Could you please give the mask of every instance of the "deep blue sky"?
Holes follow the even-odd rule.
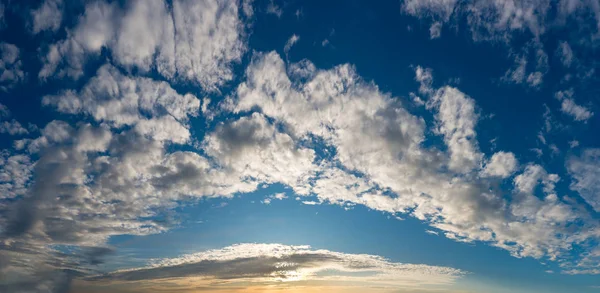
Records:
[[[377,286],[383,290],[447,290],[441,292],[597,292],[600,269],[600,148],[598,109],[598,17],[597,1],[475,1],[211,1],[6,1],[2,1],[0,88],[0,145],[2,149],[0,214],[0,286],[10,292],[82,292],[86,290],[164,290],[165,275],[180,280],[196,276],[212,281],[203,289],[216,291],[221,281],[230,292],[274,283],[274,288],[292,290],[295,284],[271,280],[277,271],[242,271],[222,252],[239,243],[307,245],[333,254],[309,262],[316,273],[307,273],[299,260],[297,269],[283,272],[288,278],[298,272],[306,282],[334,282],[320,278],[322,272],[338,273],[344,290]],[[365,278],[345,279],[354,274],[389,274],[380,264],[357,269],[344,260],[362,254],[384,257],[390,267],[399,263],[431,265],[429,281],[409,285]],[[272,252],[247,258],[267,266]],[[140,272],[143,287],[119,270]],[[193,292],[188,288],[173,281],[172,292]],[[294,68],[311,63],[305,75],[294,75]],[[193,254],[213,249],[215,260]],[[175,264],[183,254],[187,265]],[[103,287],[105,278],[117,287]],[[247,260],[243,252],[234,260]]]

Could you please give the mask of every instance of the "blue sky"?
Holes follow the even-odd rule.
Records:
[[[80,0],[4,1],[0,5],[0,292],[325,292],[600,292],[600,157],[597,60],[600,31],[600,3],[596,0],[527,1],[507,0],[490,1],[418,0],[395,1],[145,0],[134,1]]]

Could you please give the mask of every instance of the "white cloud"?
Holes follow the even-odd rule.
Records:
[[[266,12],[269,14],[272,14],[278,17],[280,19],[283,13],[283,9],[276,4],[275,4],[274,0],[270,0],[269,5],[268,3]]]
[[[498,152],[493,155],[485,165],[484,169],[481,171],[482,176],[497,176],[503,178],[509,177],[511,175],[515,172],[518,165],[517,159],[516,159],[514,154],[509,152]]]
[[[587,223],[576,228],[577,233],[570,232],[575,221],[583,221],[586,217],[554,195],[554,185],[559,178],[537,166],[530,166],[515,177],[515,193],[510,196],[496,188],[503,178],[514,172],[516,164],[508,153],[488,159],[479,151],[475,129],[478,117],[474,100],[455,88],[446,86],[436,90],[428,103],[429,109],[434,110],[437,132],[443,135],[448,151],[423,146],[425,127],[424,120],[406,111],[397,99],[379,91],[376,85],[362,80],[350,65],[340,65],[328,70],[316,70],[307,80],[288,75],[284,61],[275,53],[257,53],[246,72],[247,80],[238,87],[237,96],[223,108],[238,113],[257,111],[283,125],[292,137],[309,140],[316,135],[322,143],[335,148],[335,155],[319,164],[319,172],[313,174],[306,194],[317,196],[320,203],[332,203],[344,206],[360,204],[372,209],[392,213],[406,213],[428,223],[447,237],[460,241],[482,241],[507,250],[516,256],[554,259],[565,254],[576,244],[596,236]],[[537,198],[536,186],[542,184],[543,199]],[[477,176],[486,173],[497,175],[484,179]]]
[[[450,17],[453,13],[457,2],[456,0],[430,0],[426,1],[414,0],[408,0],[403,3],[403,10],[408,13],[415,16],[431,17],[445,21],[448,21]]]
[[[45,30],[56,31],[61,27],[63,13],[62,12],[63,0],[45,0],[39,7],[31,12],[33,23],[32,32],[35,34]]]
[[[562,112],[571,116],[577,121],[585,121],[592,117],[593,116],[593,112],[582,106],[576,104],[573,99],[564,99],[561,104],[561,110]]]
[[[586,201],[589,205],[593,207],[596,211],[600,211],[600,149],[584,149],[580,156],[570,156],[566,163],[567,168],[573,180],[570,186],[571,189],[577,191]]]
[[[11,155],[6,151],[2,151],[0,154],[0,198],[13,198],[19,195],[25,194],[28,185],[30,181],[33,165],[29,157],[22,155]]]
[[[572,88],[567,90],[559,91],[555,93],[555,98],[561,101],[561,111],[566,114],[570,116],[577,121],[585,121],[592,117],[595,114],[587,108],[579,105],[574,101],[574,92]]]
[[[152,80],[148,78],[126,76],[110,65],[104,65],[98,70],[96,75],[78,92],[66,91],[54,96],[44,96],[42,104],[54,106],[60,112],[72,114],[85,114],[91,116],[95,120],[108,123],[114,127],[133,126],[143,135],[151,133],[160,141],[169,140],[178,143],[183,143],[189,140],[190,135],[186,125],[189,116],[197,116],[200,106],[200,100],[191,94],[179,94],[165,82]]]
[[[12,44],[2,42],[0,45],[0,90],[6,91],[12,88],[17,84],[21,82],[25,79],[25,74],[22,69],[22,63],[20,59],[20,52],[19,48]]]
[[[208,156],[214,158],[221,168],[231,176],[254,186],[260,183],[274,183],[278,182],[291,186],[296,194],[306,194],[308,187],[308,180],[316,170],[316,166],[312,164],[315,156],[313,149],[299,148],[297,142],[290,135],[280,132],[262,115],[256,113],[249,117],[243,117],[236,121],[225,123],[218,125],[214,131],[206,136],[203,143],[203,148]]]
[[[419,93],[427,95],[431,95],[433,92],[432,84],[433,82],[433,77],[432,70],[429,68],[424,68],[418,65],[415,69],[415,79],[420,85],[419,89]]]
[[[294,34],[288,39],[288,40],[285,45],[284,49],[284,53],[287,55],[294,44],[298,42],[300,38],[298,35]]]
[[[216,91],[217,87],[232,79],[233,75],[231,63],[238,62],[245,51],[244,37],[244,26],[239,18],[238,5],[237,1],[227,1],[207,0],[200,1],[182,0],[173,1],[172,9],[168,9],[166,3],[162,0],[143,1],[137,0],[127,4],[125,8],[118,7],[115,3],[109,4],[102,1],[92,2],[86,5],[84,14],[74,28],[69,29],[68,38],[51,45],[43,59],[44,65],[38,76],[43,79],[56,75],[77,78],[81,76],[83,66],[89,56],[97,55],[103,47],[111,50],[115,61],[128,68],[135,68],[144,73],[155,68],[160,75],[172,80],[181,80],[200,84],[206,91]]]
[[[263,201],[260,201],[265,204],[269,204],[274,200],[282,200],[288,198],[285,194],[286,193],[278,193],[267,196]]]
[[[430,26],[429,30],[430,34],[430,39],[435,39],[440,37],[441,36],[442,24],[441,22],[435,22]]]
[[[449,169],[464,173],[472,170],[480,166],[483,155],[479,152],[476,137],[475,126],[478,119],[478,115],[475,111],[475,101],[457,89],[448,86],[438,90],[430,101],[428,106],[437,110],[436,119],[438,126],[437,131],[444,136],[444,140],[449,150],[450,156]]]
[[[149,281],[175,277],[203,276],[212,279],[228,282],[244,280],[251,283],[271,283],[313,281],[346,282],[350,287],[394,286],[394,288],[414,288],[414,286],[441,285],[449,285],[467,273],[457,269],[446,267],[392,262],[380,256],[363,254],[349,254],[320,249],[313,249],[309,246],[291,246],[279,244],[237,244],[232,246],[181,256],[177,258],[156,260],[145,267],[118,271],[89,279],[97,282],[116,281]],[[320,274],[327,271],[326,275]],[[176,274],[171,273],[175,269]]]
[[[565,67],[571,67],[572,64],[574,59],[574,55],[573,51],[571,47],[568,43],[563,41],[563,42],[559,43],[559,46],[557,50],[557,54],[558,54],[561,61]]]
[[[19,122],[13,119],[14,120],[0,122],[0,133],[6,133],[12,135],[22,135],[27,134],[30,132],[22,126]]]

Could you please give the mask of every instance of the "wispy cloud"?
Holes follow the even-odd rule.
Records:
[[[212,280],[209,287],[240,286],[242,282],[250,286],[299,282],[302,286],[327,285],[343,285],[351,287],[384,287],[399,290],[403,288],[422,288],[439,285],[449,286],[467,272],[453,268],[415,264],[407,264],[392,262],[379,256],[362,254],[349,254],[324,250],[313,249],[308,246],[291,246],[279,244],[238,244],[231,246],[183,256],[176,258],[155,260],[146,267],[120,271],[88,278],[92,283],[153,281],[154,283],[167,282],[174,279],[181,279],[175,283],[193,282]]]

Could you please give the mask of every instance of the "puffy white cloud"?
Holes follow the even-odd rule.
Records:
[[[12,135],[22,135],[27,134],[30,132],[22,126],[19,122],[13,119],[14,120],[0,122],[0,133],[6,133]]]
[[[198,84],[208,91],[216,91],[218,86],[232,79],[231,63],[239,61],[246,48],[244,42],[244,26],[239,18],[238,1],[207,0],[199,1],[181,0],[173,1],[171,10],[163,0],[139,1],[131,1],[123,9],[114,3],[109,4],[103,1],[94,1],[86,5],[84,14],[74,28],[69,29],[68,38],[51,45],[43,58],[44,66],[38,76],[44,79],[56,74],[60,76],[67,75],[77,79],[82,73],[82,69],[88,56],[99,54],[101,48],[110,49],[115,62],[127,68],[135,68],[144,73],[154,69],[159,73],[170,80],[181,80]]]
[[[566,114],[570,116],[577,121],[585,121],[591,118],[595,114],[587,108],[579,105],[575,102],[573,97],[574,93],[573,89],[567,89],[569,90],[559,91],[555,93],[555,98],[561,101],[561,111]]]
[[[561,110],[562,112],[571,116],[577,121],[583,121],[587,120],[593,116],[593,112],[589,111],[586,107],[581,106],[575,103],[573,99],[564,99],[561,104]]]
[[[105,122],[115,127],[135,126],[135,130],[144,135],[150,134],[154,139],[161,141],[171,141],[177,143],[188,142],[190,134],[186,124],[190,116],[197,116],[200,108],[200,100],[191,94],[179,95],[168,83],[161,81],[155,81],[148,78],[126,76],[110,65],[105,65],[100,68],[97,73],[79,92],[65,91],[58,95],[43,97],[43,105],[51,105],[61,112],[72,114],[86,114],[101,122]]]
[[[600,211],[600,149],[585,149],[580,156],[571,156],[567,161],[566,166],[573,180],[570,186],[572,190],[577,191],[586,201],[593,208],[597,211]]]
[[[574,59],[574,54],[572,49],[570,45],[566,42],[561,42],[557,50],[557,53],[561,61],[565,67],[571,67],[572,64]]]
[[[39,7],[31,12],[32,17],[33,21],[32,28],[32,32],[35,34],[45,30],[57,31],[60,27],[62,22],[63,13],[62,12],[63,0],[45,0]]]
[[[20,59],[20,52],[19,48],[12,44],[2,42],[0,45],[0,90],[6,91],[10,89],[16,85],[24,80],[25,74],[22,69],[22,63]]]
[[[176,258],[156,260],[145,267],[118,271],[90,278],[91,281],[143,281],[148,282],[154,280],[200,276],[224,282],[245,281],[253,283],[305,282],[309,281],[352,282],[353,286],[393,286],[397,288],[406,288],[431,285],[449,285],[467,273],[458,269],[447,267],[392,262],[380,256],[363,254],[349,254],[320,249],[313,249],[309,246],[291,246],[279,244],[237,244],[232,246],[181,256]],[[319,274],[326,271],[327,275]]]
[[[275,53],[257,53],[246,72],[247,80],[238,87],[236,98],[226,103],[224,109],[239,113],[257,111],[281,124],[291,136],[310,141],[333,152],[320,159],[319,172],[314,174],[309,183],[308,195],[316,195],[320,203],[332,203],[347,206],[360,204],[372,209],[393,213],[407,213],[430,224],[447,237],[460,241],[483,241],[506,250],[518,257],[554,258],[567,255],[574,245],[596,237],[585,215],[561,200],[554,192],[554,184],[560,179],[537,165],[528,165],[523,173],[515,176],[515,190],[511,192],[497,188],[500,181],[515,171],[517,162],[510,153],[500,152],[488,159],[479,151],[475,129],[478,117],[474,100],[455,88],[446,86],[432,91],[427,107],[435,112],[437,133],[443,136],[448,151],[423,146],[425,127],[424,121],[405,110],[399,100],[379,91],[373,83],[362,81],[350,65],[341,65],[328,70],[317,70],[303,78],[287,75],[285,62]],[[543,199],[538,198],[536,186],[542,184]],[[575,227],[573,223],[582,221],[586,224]]]
[[[449,169],[464,173],[472,170],[480,166],[483,155],[479,152],[476,137],[475,126],[479,117],[475,111],[475,101],[457,89],[452,87],[445,87],[438,90],[429,102],[428,107],[437,109],[436,120],[438,124],[437,131],[444,136],[444,140],[449,150],[450,156]]]
[[[541,181],[543,184],[545,193],[551,193],[554,189],[554,185],[560,178],[555,174],[548,174],[541,166],[537,165],[528,165],[525,169],[523,173],[515,177],[514,182],[516,189],[520,192],[530,194],[534,193],[534,189]]]
[[[509,152],[501,152],[494,153],[487,163],[481,173],[483,177],[484,176],[497,176],[503,178],[509,177],[511,175],[515,172],[518,165],[518,162],[514,154]]]
[[[274,200],[282,200],[288,198],[285,194],[286,193],[278,193],[267,196],[264,200],[260,201],[264,204],[269,204]]]
[[[445,21],[448,21],[450,17],[453,13],[457,2],[456,0],[429,0],[425,1],[413,0],[408,0],[403,3],[403,10],[412,15],[419,16],[427,17],[431,17]]]
[[[433,93],[432,82],[433,84],[433,79],[432,70],[429,68],[424,68],[418,65],[415,69],[415,79],[420,85],[419,89],[419,93],[429,95]]]
[[[305,194],[308,187],[308,180],[317,169],[313,162],[315,157],[314,150],[299,147],[298,142],[289,135],[279,131],[260,114],[256,113],[249,117],[243,117],[236,121],[218,125],[214,131],[206,136],[203,144],[203,148],[208,156],[214,158],[224,171],[229,173],[233,176],[256,186],[260,183],[282,183],[292,187],[297,194]]]
[[[1,198],[14,198],[15,196],[24,194],[30,181],[33,165],[29,157],[24,155],[12,155],[6,151],[2,151],[0,154],[0,190]]]
[[[429,30],[430,34],[430,39],[435,39],[440,37],[441,35],[442,26],[441,22],[435,22],[430,26]]]

